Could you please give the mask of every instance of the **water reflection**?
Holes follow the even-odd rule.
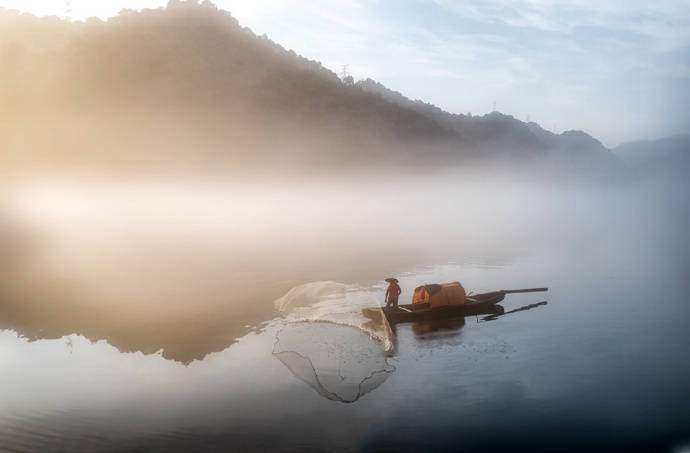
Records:
[[[451,319],[433,320],[421,321],[413,323],[412,330],[414,332],[417,339],[424,340],[441,336],[448,337],[460,335],[460,329],[466,325],[464,317],[456,317]]]
[[[461,330],[466,324],[465,318],[480,315],[489,314],[499,316],[504,313],[504,307],[498,304],[482,308],[480,312],[465,316],[455,316],[444,318],[430,319],[418,321],[412,323],[412,330],[418,340],[427,340],[459,336]],[[395,332],[398,325],[391,326]]]
[[[504,315],[521,311],[525,311],[529,310],[545,305],[547,305],[548,301],[543,301],[527,305],[505,312],[498,313],[483,317],[481,321],[491,321],[495,320],[499,317]]]
[[[220,232],[194,231],[171,222],[162,227],[115,213],[100,224],[73,224],[60,219],[30,219],[6,216],[0,211],[0,328],[15,330],[30,339],[55,339],[72,334],[82,335],[94,341],[104,339],[124,353],[139,351],[148,354],[161,350],[164,357],[186,364],[227,348],[258,325],[277,316],[272,302],[301,282],[328,278],[372,284],[382,273],[406,266],[413,255],[387,251],[367,255],[366,263],[349,247],[339,247],[324,251],[304,242],[314,240],[309,232],[299,237],[282,228],[254,234],[232,231],[234,218],[219,227]]]
[[[315,215],[290,223],[271,209],[265,218],[235,217],[265,226],[262,231],[230,231],[236,218],[218,223],[218,235],[187,224],[175,231],[173,223],[126,226],[127,216],[116,216],[95,226],[64,225],[56,218],[36,217],[28,225],[11,221],[15,231],[29,235],[17,249],[21,239],[2,226],[0,267],[0,329],[0,353],[3,363],[0,397],[0,444],[3,448],[68,451],[109,449],[106,444],[141,451],[272,449],[278,444],[353,449],[365,434],[375,446],[389,445],[430,450],[429,439],[443,439],[434,429],[445,426],[450,447],[486,446],[516,425],[525,430],[501,438],[501,451],[538,425],[556,433],[566,424],[584,438],[602,426],[614,434],[628,437],[626,446],[635,444],[631,433],[667,438],[690,432],[683,409],[688,407],[687,303],[686,236],[663,228],[636,233],[640,223],[603,225],[612,218],[582,209],[573,217],[558,217],[548,204],[538,209],[562,223],[524,214],[535,222],[514,222],[512,215],[497,219],[495,206],[483,222],[462,222],[463,230],[453,221],[438,223],[449,231],[445,236],[432,225],[419,234],[389,239],[390,231],[372,216],[357,226],[346,209],[347,219]],[[362,305],[380,304],[382,290],[373,283],[387,275],[399,277],[405,298],[421,283],[459,280],[475,292],[550,284],[553,306],[488,322],[473,317],[391,326],[392,345],[400,344],[395,358],[385,357],[383,342],[369,334],[378,330],[376,321],[360,318]],[[291,296],[331,286],[340,296],[310,301],[299,316],[278,318],[273,301],[290,292]],[[504,305],[509,308],[536,305],[532,295],[517,295]],[[190,223],[206,224],[202,215],[192,212]],[[505,310],[482,319],[488,321],[518,310]],[[402,249],[412,243],[427,256]],[[307,314],[324,322],[300,323]],[[486,234],[485,225],[497,227],[494,235]],[[214,202],[212,208],[233,203]]]
[[[463,344],[462,337],[463,330],[466,326],[467,322],[466,318],[471,319],[474,323],[477,316],[486,314],[495,315],[499,315],[505,312],[503,305],[496,304],[491,306],[485,307],[478,314],[454,316],[444,318],[428,319],[417,321],[410,323],[392,324],[391,327],[394,338],[397,338],[399,329],[403,326],[410,326],[418,347],[429,349],[434,349],[445,346],[457,347]]]

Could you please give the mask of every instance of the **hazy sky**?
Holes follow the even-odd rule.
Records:
[[[245,26],[339,73],[344,63],[355,78],[371,77],[409,97],[430,102],[452,112],[482,114],[491,111],[494,100],[498,110],[524,120],[528,117],[550,130],[583,129],[610,146],[635,139],[652,138],[690,131],[690,0],[661,1],[603,0],[456,0],[217,0],[213,3],[229,11]],[[105,18],[124,8],[153,8],[165,5],[167,0],[0,0],[0,6],[43,14],[64,16],[69,3],[74,20],[96,15]]]

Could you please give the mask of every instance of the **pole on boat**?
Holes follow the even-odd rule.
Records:
[[[548,288],[544,287],[540,288],[534,288],[522,289],[502,290],[498,291],[502,293],[504,294],[519,293],[540,292],[548,291]]]

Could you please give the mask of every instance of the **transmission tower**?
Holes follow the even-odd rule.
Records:
[[[349,65],[347,64],[343,64],[345,65],[342,65],[340,76],[342,80],[349,76],[348,67]]]
[[[71,20],[72,9],[72,5],[71,0],[65,0],[64,3],[65,13],[65,17],[68,21]]]

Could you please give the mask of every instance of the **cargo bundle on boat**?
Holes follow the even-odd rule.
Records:
[[[467,301],[466,291],[458,281],[442,284],[431,284],[420,286],[415,289],[412,301],[413,304],[427,304],[431,308],[436,308],[451,305],[465,304]]]

